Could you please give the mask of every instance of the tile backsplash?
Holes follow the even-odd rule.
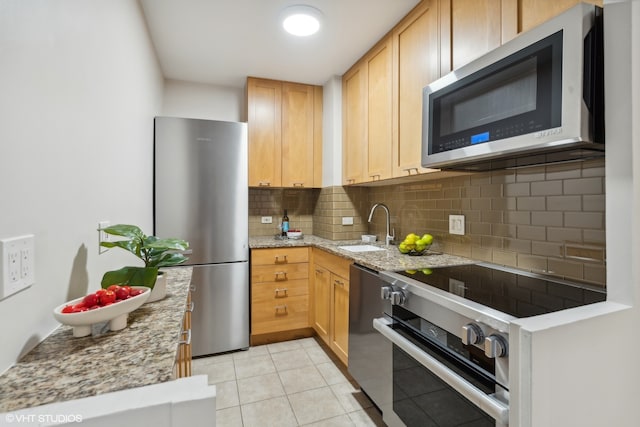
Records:
[[[304,234],[313,234],[313,222],[314,208],[317,204],[320,189],[278,189],[249,188],[249,236],[263,236],[274,235],[280,232],[279,228],[285,209],[287,209],[291,229],[301,229]],[[264,216],[271,216],[273,222],[269,224],[262,224],[260,219]]]
[[[604,286],[606,279],[605,224],[605,171],[603,158],[589,161],[469,174],[453,177],[394,185],[370,187],[330,187],[319,190],[250,189],[250,235],[274,235],[284,207],[288,208],[292,226],[331,240],[360,239],[361,234],[376,234],[381,241],[385,233],[385,216],[383,211],[376,211],[371,224],[366,221],[373,203],[384,202],[391,212],[391,223],[398,241],[410,232],[434,234],[434,250],[537,272],[544,272],[571,279],[579,279]],[[465,215],[465,236],[449,234],[448,218],[450,214]],[[267,227],[259,222],[262,215],[273,215],[274,222]],[[353,217],[353,225],[342,225],[342,217]]]

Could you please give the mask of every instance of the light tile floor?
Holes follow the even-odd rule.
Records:
[[[209,383],[217,386],[216,408],[217,412],[216,427],[269,427],[307,426],[322,427],[385,426],[380,414],[351,378],[342,364],[313,337],[252,347],[248,350],[193,360],[193,374],[207,374]]]

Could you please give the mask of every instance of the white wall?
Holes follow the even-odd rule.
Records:
[[[323,166],[322,183],[323,187],[334,186],[341,185],[342,181],[342,80],[341,76],[333,76],[323,87]]]
[[[519,321],[520,333],[511,336],[511,344],[520,350],[520,358],[511,360],[511,379],[515,380],[511,394],[515,409],[511,419],[511,426],[562,427],[568,426],[597,427],[606,426],[627,427],[638,426],[637,406],[640,401],[640,371],[638,367],[640,311],[638,306],[640,245],[640,93],[640,1],[605,1],[605,49],[607,149],[606,161],[607,302],[572,310]]]
[[[58,326],[51,313],[53,308],[69,299],[98,288],[103,271],[137,260],[129,254],[112,250],[98,257],[97,228],[98,220],[135,223],[150,231],[152,226],[152,171],[153,117],[159,113],[162,101],[163,80],[139,5],[135,0],[56,0],[1,0],[0,5],[0,239],[30,233],[35,234],[36,282],[31,288],[0,302],[2,349],[0,353],[0,373],[9,367],[23,350],[28,350]]]
[[[166,80],[164,88],[164,97],[162,115],[176,117],[247,122],[247,113],[245,88],[226,87],[172,80]]]

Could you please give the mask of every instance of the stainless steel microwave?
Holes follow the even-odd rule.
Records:
[[[604,155],[604,78],[602,8],[582,3],[535,28],[528,31],[479,58],[437,80],[423,89],[422,165],[431,168],[473,170],[491,170],[584,159]]]

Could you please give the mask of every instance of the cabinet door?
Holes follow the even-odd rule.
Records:
[[[434,170],[421,167],[422,138],[422,89],[440,76],[439,42],[437,2],[430,2],[426,1],[412,11],[405,21],[393,32],[394,52],[394,86],[395,90],[393,106],[398,109],[394,112],[395,126],[393,144],[393,176],[399,177],[419,173],[433,172]]]
[[[393,127],[392,114],[393,101],[392,96],[392,49],[391,38],[387,38],[366,58],[367,74],[367,172],[364,180],[369,181],[392,178],[392,148],[391,144]]]
[[[343,184],[347,185],[363,182],[364,178],[364,171],[367,135],[366,134],[366,69],[362,64],[348,71],[343,78]]]
[[[331,348],[346,366],[348,362],[348,338],[349,316],[349,281],[338,275],[332,274],[332,294],[333,322],[331,335],[332,339]]]
[[[248,152],[249,186],[281,186],[281,122],[282,86],[281,82],[261,79],[248,78],[247,84],[248,112]]]
[[[518,0],[518,28],[519,32],[524,32],[548,20],[580,2],[580,0],[556,0],[552,1],[542,0]],[[581,0],[587,3],[595,4],[602,7],[603,3],[601,0]]]
[[[329,339],[331,312],[331,273],[323,267],[316,265],[314,269],[313,292],[314,309],[313,326],[319,337],[323,339],[327,345],[330,345]]]
[[[313,187],[314,182],[314,86],[284,82],[282,86],[282,186],[289,187]]]
[[[442,53],[442,74],[457,68],[501,45],[501,0],[443,0],[441,4]]]

